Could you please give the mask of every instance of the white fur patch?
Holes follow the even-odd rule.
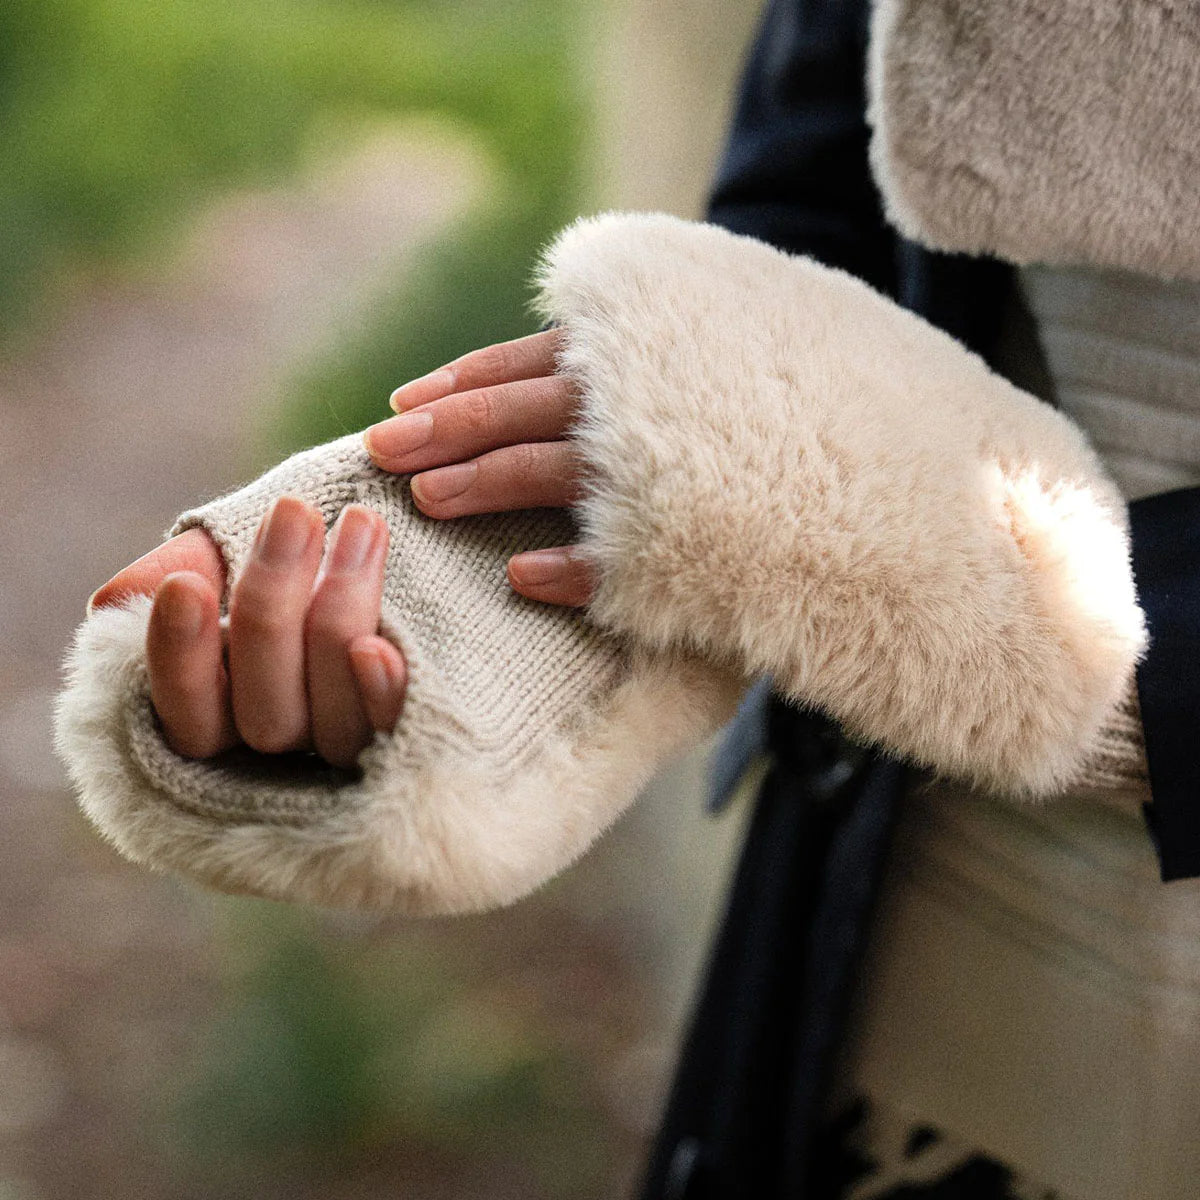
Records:
[[[717,228],[658,215],[610,215],[576,223],[549,249],[540,271],[541,309],[566,332],[561,364],[581,385],[582,413],[574,434],[592,475],[578,513],[601,575],[592,618],[653,648],[687,648],[750,674],[766,671],[797,701],[824,709],[859,735],[916,762],[998,789],[1045,795],[1077,776],[1106,718],[1121,703],[1146,636],[1132,581],[1124,503],[1076,426],[1000,378],[959,344],[850,276]]]

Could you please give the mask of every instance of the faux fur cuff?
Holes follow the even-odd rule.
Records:
[[[178,871],[218,888],[289,900],[426,914],[482,909],[515,900],[570,863],[626,808],[661,762],[707,736],[733,712],[741,681],[683,656],[648,653],[597,633],[577,612],[528,601],[512,592],[503,576],[506,559],[514,550],[567,541],[570,526],[561,513],[525,512],[436,523],[413,508],[406,480],[385,475],[370,465],[357,435],[294,457],[246,488],[187,516],[180,525],[201,524],[214,536],[235,579],[259,521],[274,496],[296,494],[320,507],[329,523],[350,500],[376,506],[388,521],[390,536],[381,630],[401,647],[409,664],[409,690],[400,724],[362,753],[359,773],[334,771],[312,756],[270,756],[241,751],[204,761],[182,759],[165,744],[149,703],[144,653],[149,601],[94,613],[78,630],[57,715],[57,740],[87,815],[125,855],[153,867]]]
[[[869,77],[872,164],[890,217],[907,236],[938,249],[994,254],[1011,261],[1107,265],[1165,277],[1200,278],[1200,12],[1195,3],[1158,0],[958,0],[946,4],[917,0],[877,0],[873,16]]]
[[[825,709],[859,735],[923,764],[1003,790],[1050,793],[1075,778],[1124,692],[1146,638],[1132,583],[1124,503],[1075,425],[1002,379],[950,338],[844,274],[713,227],[650,214],[583,220],[565,232],[547,253],[540,275],[542,308],[566,333],[561,365],[581,385],[583,411],[574,434],[591,476],[577,513],[601,577],[590,613],[604,628],[632,635],[651,648],[690,648],[749,674],[767,671],[795,700]]]

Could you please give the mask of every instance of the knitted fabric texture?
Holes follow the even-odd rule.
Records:
[[[310,755],[264,756],[244,750],[201,761],[178,757],[164,742],[148,701],[143,650],[148,602],[93,614],[79,631],[58,716],[58,740],[89,816],[125,854],[156,867],[178,870],[222,889],[334,905],[434,913],[484,908],[514,900],[572,861],[627,806],[661,762],[715,730],[733,711],[741,681],[677,655],[647,654],[595,628],[580,612],[521,598],[507,583],[504,564],[513,552],[572,541],[573,523],[563,511],[535,510],[442,521],[426,518],[412,504],[407,478],[383,474],[371,464],[357,435],[294,456],[244,489],[182,516],[171,533],[201,525],[222,549],[230,584],[238,577],[261,519],[276,496],[294,494],[319,508],[329,525],[349,502],[364,504],[385,515],[390,536],[380,631],[400,647],[408,663],[409,685],[404,712],[394,733],[379,736],[360,758],[361,773],[337,771]]]
[[[938,249],[995,255],[1010,261],[1121,267],[1165,278],[1200,278],[1200,6],[1189,0],[958,0],[877,0],[872,19],[869,78],[872,165],[891,220],[906,236]]]
[[[1136,685],[1131,684],[1124,700],[1110,715],[1103,727],[1081,777],[1074,790],[1081,795],[1096,794],[1116,796],[1131,800],[1139,808],[1151,799],[1142,725]]]
[[[219,546],[234,578],[242,572],[264,513],[281,493],[300,495],[321,512],[329,526],[348,503],[362,504],[384,515],[390,531],[383,595],[383,631],[404,648],[418,703],[406,720],[430,718],[429,737],[450,743],[464,739],[499,787],[512,777],[545,729],[570,722],[627,671],[628,649],[616,638],[604,636],[577,611],[529,601],[515,593],[504,576],[507,557],[521,550],[560,545],[575,540],[574,525],[565,510],[528,510],[454,522],[438,522],[420,514],[412,500],[407,477],[389,476],[371,465],[358,436],[351,436],[320,450],[300,454],[228,498],[182,514],[170,531],[170,537],[199,525]]]

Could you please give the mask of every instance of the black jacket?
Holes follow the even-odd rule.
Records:
[[[764,747],[773,763],[762,788],[643,1189],[643,1200],[819,1198],[825,1193],[813,1140],[907,773],[902,766],[845,740],[834,724],[785,704],[764,680],[749,692],[714,764],[711,804],[719,808],[752,752]],[[1037,342],[1020,304],[1011,268],[997,261],[933,253],[904,240],[887,223],[868,167],[865,86],[868,0],[771,0],[753,47],[707,217],[717,224],[852,272],[968,345],[1014,382],[1052,401]],[[1130,508],[1135,576],[1153,644],[1137,676],[1153,796],[1146,816],[1166,881],[1200,874],[1200,768],[1189,744],[1200,698],[1200,488],[1137,501]]]

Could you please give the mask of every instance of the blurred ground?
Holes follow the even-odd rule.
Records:
[[[205,1200],[247,1197],[579,1200],[628,1195],[658,1115],[679,1029],[738,832],[736,820],[713,826],[699,815],[703,753],[661,776],[631,815],[573,872],[509,912],[445,922],[360,921],[211,896],[123,864],[78,816],[50,747],[50,707],[63,651],[89,592],[134,555],[156,544],[178,510],[257,474],[273,452],[265,413],[288,410],[290,381],[387,314],[399,279],[494,186],[495,155],[429,124],[387,125],[288,188],[233,194],[204,211],[172,260],[75,278],[68,306],[19,336],[0,360],[0,993],[0,1200]],[[596,202],[697,213],[724,117],[729,87],[754,4],[635,0],[599,19],[594,72],[602,101]],[[351,411],[335,393],[326,403],[333,433]],[[528,253],[505,250],[524,273]]]

